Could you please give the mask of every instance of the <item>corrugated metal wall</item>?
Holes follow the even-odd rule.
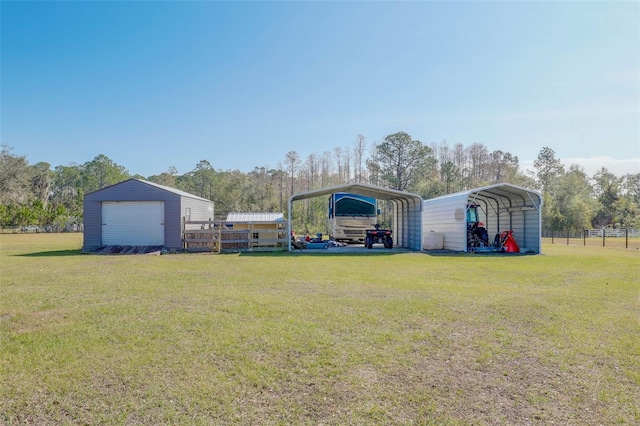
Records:
[[[395,246],[403,246],[413,250],[422,250],[422,204],[420,199],[407,198],[405,199],[397,199],[391,201],[393,208],[393,238]]]
[[[449,196],[423,201],[422,224],[423,236],[427,235],[429,232],[434,231],[443,235],[444,248],[448,250],[462,251],[466,251],[466,213],[465,209],[467,196],[462,194],[458,196]]]

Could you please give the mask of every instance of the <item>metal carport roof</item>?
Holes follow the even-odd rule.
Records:
[[[290,197],[288,205],[288,231],[291,236],[291,229],[292,202],[340,192],[357,194],[391,202],[393,209],[393,221],[394,243],[398,246],[403,246],[413,250],[420,251],[422,247],[422,198],[418,195],[392,189],[361,183],[352,183],[296,194]],[[289,251],[291,251],[291,244],[289,240]]]
[[[488,198],[494,197],[495,198],[513,199],[517,197],[518,201],[515,202],[509,207],[514,208],[533,208],[539,211],[542,205],[542,195],[537,191],[524,188],[514,185],[506,183],[499,183],[467,191],[472,197],[475,194],[486,196]]]

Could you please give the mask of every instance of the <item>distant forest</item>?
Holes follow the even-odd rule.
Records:
[[[640,173],[616,176],[603,167],[592,176],[588,176],[579,165],[564,166],[550,147],[542,147],[534,164],[534,171],[522,171],[517,156],[502,150],[490,151],[482,144],[464,145],[443,143],[426,145],[402,131],[386,136],[382,142],[370,144],[359,134],[350,146],[342,147],[301,158],[296,151],[287,152],[276,168],[256,167],[251,172],[217,169],[206,159],[200,160],[191,171],[180,174],[173,168],[152,176],[131,175],[127,169],[101,154],[81,165],[57,165],[41,162],[31,165],[25,156],[14,154],[12,147],[3,144],[0,154],[0,226],[36,226],[57,231],[69,230],[82,223],[83,195],[133,177],[176,188],[214,201],[216,219],[225,219],[229,212],[286,212],[289,197],[296,193],[352,182],[366,183],[418,194],[425,199],[473,188],[504,182],[541,191],[544,198],[542,217],[544,232],[608,227],[640,228]],[[326,196],[294,203],[294,227],[301,232],[326,232],[327,202]]]

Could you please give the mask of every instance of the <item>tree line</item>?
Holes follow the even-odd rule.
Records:
[[[181,174],[175,168],[147,177],[132,173],[103,154],[83,164],[60,165],[53,167],[46,161],[30,165],[25,156],[14,154],[11,147],[3,144],[0,153],[0,226],[47,226],[54,230],[68,230],[82,222],[83,195],[133,177],[176,188],[213,201],[217,219],[224,219],[229,212],[286,212],[289,197],[293,194],[352,182],[367,183],[417,194],[425,199],[473,188],[504,182],[542,191],[544,199],[542,216],[544,232],[549,233],[559,230],[610,227],[640,227],[640,173],[616,176],[603,167],[594,176],[588,176],[579,165],[571,165],[567,170],[550,147],[543,147],[534,163],[534,170],[522,170],[517,156],[501,150],[490,151],[486,146],[476,143],[469,146],[458,144],[450,145],[446,142],[425,144],[404,132],[387,135],[381,142],[369,144],[361,134],[348,146],[336,148],[302,158],[296,151],[287,152],[275,168],[258,166],[249,172],[216,168],[206,159],[199,161],[192,170]],[[327,201],[324,196],[294,203],[294,228],[306,232],[326,232]]]

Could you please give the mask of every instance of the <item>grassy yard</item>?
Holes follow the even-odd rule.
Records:
[[[546,244],[542,256],[389,254],[313,256],[307,254],[245,255],[183,254],[179,255],[101,256],[79,254],[81,234],[0,235],[0,424],[260,424],[328,424],[637,424],[640,420],[640,251]]]

